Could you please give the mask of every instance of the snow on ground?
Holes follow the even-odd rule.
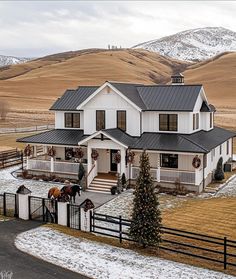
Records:
[[[191,266],[154,257],[143,256],[133,251],[115,247],[70,236],[64,234],[46,227],[41,227],[22,233],[16,237],[15,243],[16,247],[22,251],[28,253],[41,259],[68,269],[85,275],[91,278],[102,279],[144,279],[190,279],[233,279],[234,277],[218,272]]]
[[[220,189],[216,194],[215,196],[217,197],[224,196],[236,196],[236,175],[233,175],[226,183],[221,185],[220,188]]]
[[[0,172],[0,194],[4,193],[5,192],[12,193],[16,193],[17,190],[19,186],[23,184],[24,185],[32,191],[32,195],[34,196],[43,197],[47,197],[48,190],[54,186],[58,186],[54,183],[50,183],[41,181],[28,180],[18,179],[14,177],[11,173],[19,169],[19,166],[15,166],[10,168],[2,169]]]

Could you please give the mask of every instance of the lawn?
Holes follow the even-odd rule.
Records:
[[[22,143],[16,142],[16,139],[19,138],[29,136],[33,134],[35,134],[38,132],[34,132],[32,133],[16,133],[4,134],[0,134],[0,151],[7,150],[11,148],[16,148],[23,149],[25,145],[26,144]]]

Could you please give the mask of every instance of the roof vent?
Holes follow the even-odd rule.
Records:
[[[184,85],[184,77],[180,72],[179,74],[173,75],[171,77],[171,81],[172,85]]]

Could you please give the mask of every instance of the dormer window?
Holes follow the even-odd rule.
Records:
[[[65,128],[80,128],[80,113],[65,113]]]

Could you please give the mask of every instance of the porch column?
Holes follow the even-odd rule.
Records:
[[[34,145],[34,153],[33,155],[36,159],[37,155],[37,147],[38,146]]]
[[[54,172],[54,158],[55,157],[51,156],[51,170],[49,171]]]
[[[121,176],[124,172],[125,174],[126,169],[125,162],[126,152],[125,148],[122,148],[120,151],[121,157],[121,161],[119,165],[120,165],[119,168],[120,166],[120,171],[118,168],[118,173],[119,171]]]
[[[160,182],[160,170],[161,172],[160,163],[160,154],[157,154],[157,182]]]
[[[87,172],[89,172],[91,170],[92,164],[91,152],[92,150],[90,146],[89,145],[88,143],[87,150]]]

